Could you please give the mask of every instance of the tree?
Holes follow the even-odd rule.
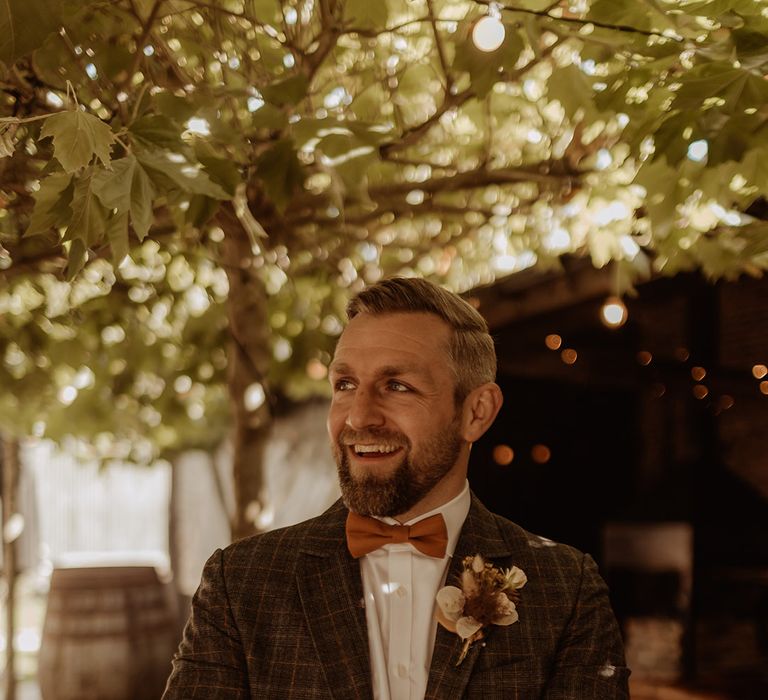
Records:
[[[14,388],[0,399],[3,430],[18,434],[83,435],[106,457],[131,441],[147,453],[215,443],[233,422],[238,513],[232,535],[249,533],[260,498],[259,456],[275,394],[297,398],[322,390],[326,366],[348,292],[390,273],[429,275],[461,290],[532,264],[555,266],[563,252],[590,256],[597,267],[616,260],[622,289],[640,276],[699,267],[712,277],[760,273],[768,261],[765,215],[768,22],[765,4],[744,0],[601,0],[490,2],[483,0],[295,0],[139,0],[83,1],[11,0],[0,9],[2,113],[0,120],[0,229],[2,382]],[[494,51],[476,48],[478,21],[486,15],[505,38]]]

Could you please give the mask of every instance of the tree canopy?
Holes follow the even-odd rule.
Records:
[[[615,261],[624,286],[645,276],[698,268],[711,277],[760,274],[768,262],[768,138],[768,3],[749,0],[522,0],[502,2],[474,0],[9,0],[0,9],[0,379],[13,390],[0,397],[0,422],[7,430],[54,436],[85,434],[109,456],[126,437],[137,454],[217,442],[229,423],[228,393],[244,431],[266,425],[269,397],[277,392],[297,399],[324,390],[325,369],[349,293],[389,273],[429,276],[461,291],[531,265],[555,266],[564,253],[590,256],[596,267]],[[479,48],[478,21],[487,16],[500,46]]]

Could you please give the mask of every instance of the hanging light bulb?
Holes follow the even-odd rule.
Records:
[[[479,20],[475,25],[472,31],[472,39],[475,46],[482,51],[487,52],[493,52],[501,46],[505,38],[505,28],[499,18],[488,15]]]
[[[603,304],[600,313],[602,322],[609,328],[619,328],[627,321],[628,313],[626,306],[620,298],[613,296],[607,298]]]

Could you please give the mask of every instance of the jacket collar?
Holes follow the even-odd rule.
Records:
[[[344,532],[347,509],[338,500],[331,508],[314,520],[301,548],[297,573],[298,589],[307,624],[332,697],[338,700],[372,697],[371,673],[360,564],[348,553]],[[516,556],[520,546],[505,539],[493,515],[471,493],[471,505],[448,570],[447,580],[449,584],[458,578],[463,558],[479,553],[491,560]],[[460,666],[454,666],[463,644],[459,637],[438,625],[425,700],[462,696],[479,652],[479,644],[472,648]]]
[[[325,676],[331,696],[337,700],[349,700],[372,697],[372,689],[367,630],[360,567],[347,550],[344,528],[347,512],[341,501],[337,501],[333,506],[309,524],[311,528],[304,539],[298,560],[297,583],[302,607],[319,662]]]
[[[505,539],[494,515],[484,507],[473,493],[471,506],[448,570],[446,585],[453,585],[459,578],[462,568],[462,562],[465,557],[480,554],[487,560],[502,559],[516,556],[521,550],[521,546]],[[438,700],[449,697],[458,698],[463,696],[473,668],[481,648],[479,644],[474,645],[460,665],[455,666],[464,642],[457,635],[438,625],[426,693],[425,700]]]

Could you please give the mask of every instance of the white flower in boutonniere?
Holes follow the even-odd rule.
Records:
[[[460,588],[455,586],[446,586],[439,590],[436,597],[437,604],[436,613],[437,621],[447,629],[456,634],[465,641],[456,666],[464,660],[471,645],[484,638],[486,629],[491,625],[507,626],[519,620],[516,607],[520,600],[519,589],[523,587],[527,581],[525,573],[518,567],[502,570],[485,561],[480,554],[473,556],[465,557],[462,563],[463,569],[460,579]]]

